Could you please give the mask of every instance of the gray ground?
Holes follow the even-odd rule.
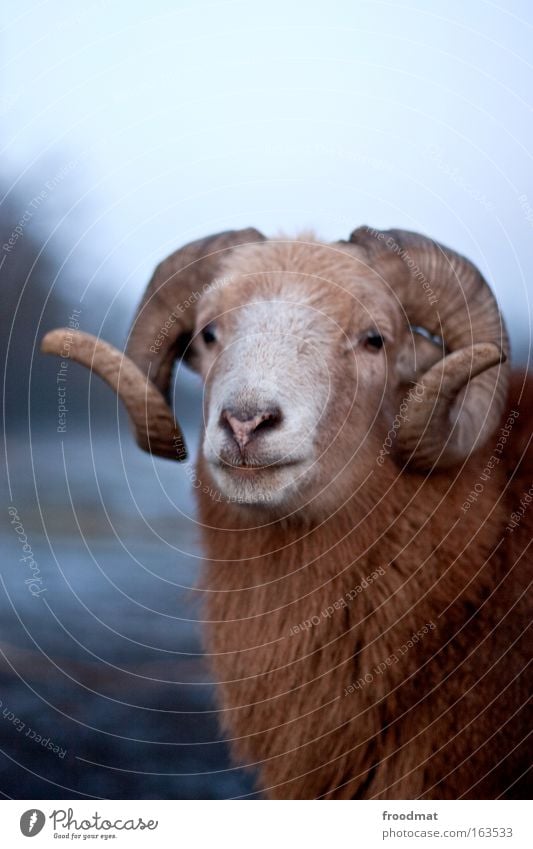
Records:
[[[37,440],[22,432],[8,440],[8,479],[12,487],[2,497],[1,547],[0,726],[0,792],[13,798],[229,798],[254,792],[251,777],[229,764],[227,748],[218,731],[215,693],[201,651],[201,593],[196,589],[201,561],[188,470],[166,461],[154,461],[137,449],[126,430],[115,436],[93,434],[92,444],[70,421],[66,433]],[[39,572],[41,595],[32,595],[25,580],[32,576],[30,561],[21,562],[22,548],[8,510],[15,507]]]

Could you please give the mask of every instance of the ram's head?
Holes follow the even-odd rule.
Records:
[[[366,227],[355,230],[349,241],[326,245],[311,238],[265,240],[255,229],[220,234],[185,246],[158,266],[135,317],[125,356],[101,341],[80,332],[70,339],[70,356],[97,372],[119,393],[129,413],[141,448],[176,461],[185,458],[185,445],[170,407],[169,392],[174,364],[180,359],[204,377],[205,430],[201,462],[223,495],[240,503],[290,506],[318,497],[322,489],[357,488],[378,467],[428,472],[462,463],[493,431],[502,415],[508,376],[506,333],[494,298],[478,270],[464,258],[425,237],[403,231],[377,231]],[[66,331],[56,330],[44,337],[43,351],[60,353]]]

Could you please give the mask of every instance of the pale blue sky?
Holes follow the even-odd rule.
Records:
[[[156,260],[191,238],[228,227],[254,225],[269,234],[312,227],[325,238],[345,237],[359,223],[419,229],[466,253],[479,264],[492,283],[514,332],[527,346],[533,258],[532,100],[533,90],[533,5],[526,0],[501,3],[472,0],[388,2],[351,0],[193,2],[102,0],[75,3],[58,0],[22,4],[4,0],[0,109],[3,162],[10,183],[17,181],[31,201],[32,187],[50,179],[53,185],[37,217],[46,236],[55,226],[61,248],[75,262],[83,261],[87,280],[111,299],[121,287],[136,299]]]

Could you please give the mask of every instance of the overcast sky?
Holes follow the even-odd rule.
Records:
[[[111,299],[121,289],[136,299],[154,263],[186,240],[228,227],[255,225],[269,235],[312,227],[325,238],[345,237],[359,223],[419,229],[462,251],[479,264],[493,286],[515,333],[528,345],[533,248],[532,84],[533,5],[527,0],[501,3],[474,0],[363,2],[359,0],[188,2],[166,0],[71,3],[66,0],[21,3],[4,0],[0,105],[2,156],[9,187],[19,185],[29,204],[41,185],[49,185],[36,217],[73,263],[82,260],[88,281]]]

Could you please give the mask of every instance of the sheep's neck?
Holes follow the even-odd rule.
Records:
[[[376,677],[372,669],[384,661],[412,635],[415,619],[407,610],[392,615],[390,634],[382,636],[387,627],[378,608],[391,593],[391,585],[402,581],[396,564],[385,561],[379,548],[366,545],[362,527],[355,533],[353,520],[338,516],[336,521],[313,527],[292,523],[276,524],[253,531],[211,531],[206,535],[209,563],[206,576],[208,629],[207,647],[219,686],[228,736],[245,738],[232,748],[246,762],[257,762],[297,746],[299,760],[309,758],[306,770],[325,757],[321,750],[306,747],[310,727],[327,734],[327,748],[337,746],[336,727],[342,728],[347,710],[352,717],[361,714],[357,726],[358,756],[362,774],[372,755],[365,740],[374,738],[382,721],[381,711],[366,711],[395,675]],[[312,778],[283,787],[282,795],[320,795],[320,786],[313,787]],[[268,761],[274,776],[295,775],[295,766],[290,755]],[[332,768],[341,770],[340,781],[323,770],[316,772],[332,784],[342,783],[342,768],[336,761]],[[208,505],[202,512],[205,524],[217,524]],[[263,787],[271,785],[269,765],[262,770]],[[345,745],[340,730],[338,745]],[[278,729],[280,720],[287,724]]]

